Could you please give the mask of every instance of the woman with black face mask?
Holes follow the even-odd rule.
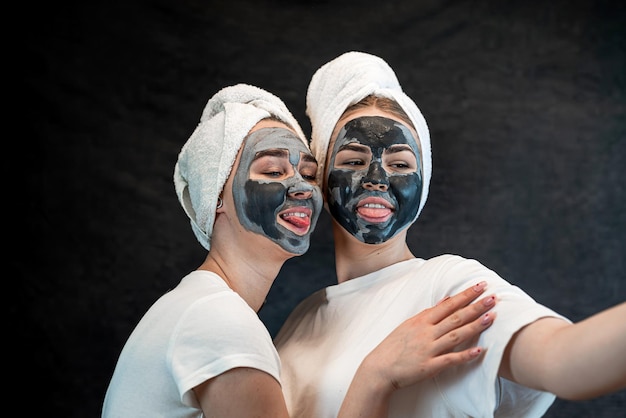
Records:
[[[472,340],[460,342],[450,352],[462,351],[473,344],[486,350],[479,361],[457,364],[425,378],[410,373],[399,377],[382,394],[380,414],[395,418],[424,417],[540,417],[558,396],[567,399],[586,399],[626,388],[626,302],[575,324],[538,302],[477,261],[450,254],[424,259],[413,255],[406,242],[407,230],[415,222],[426,202],[432,167],[429,129],[417,105],[403,92],[394,72],[382,58],[362,52],[348,52],[323,65],[313,76],[307,91],[307,111],[312,127],[311,148],[318,161],[318,178],[332,222],[337,282],[305,299],[290,315],[275,339],[283,366],[283,386],[289,410],[302,417],[334,417],[350,403],[344,402],[344,393],[361,383],[362,365],[371,362],[384,364],[394,358],[381,350],[373,351],[396,325],[473,283],[483,282],[496,307],[482,318],[498,316],[491,326]],[[363,404],[376,398],[362,399]]]

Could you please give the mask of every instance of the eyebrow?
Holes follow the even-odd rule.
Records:
[[[402,152],[406,151],[410,151],[411,153],[415,155],[413,149],[409,146],[405,144],[396,144],[398,145],[393,145],[386,149],[386,153],[390,154]]]
[[[344,145],[340,147],[338,151],[342,151],[346,150],[358,152],[367,152],[369,149],[369,147],[364,145],[358,145],[350,143]]]
[[[408,145],[404,144],[395,144],[386,149],[385,148],[385,152],[389,154],[398,153],[408,151],[415,155],[412,149]],[[337,151],[342,151],[346,150],[358,152],[367,152],[368,147],[364,145],[347,144],[343,146]]]
[[[302,153],[302,160],[308,162],[316,163],[317,165],[317,161],[316,159],[313,155],[304,153],[303,155]]]
[[[271,157],[288,158],[289,154],[289,151],[285,149],[268,149],[270,150],[265,150],[257,152],[252,160],[254,161],[258,160],[264,157]],[[301,152],[302,157],[301,158],[302,161],[317,164],[317,160],[313,155]]]
[[[288,156],[288,151],[284,149],[268,149],[270,150],[265,150],[257,152],[253,160],[254,161],[267,156],[272,157],[283,157],[283,158]]]

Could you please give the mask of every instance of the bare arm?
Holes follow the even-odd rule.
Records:
[[[500,368],[500,375],[525,386],[550,392],[563,399],[576,400],[588,399],[611,393],[626,388],[626,303],[622,303],[574,324],[555,318],[545,318],[528,325],[516,333],[507,346]]]
[[[237,368],[226,372],[195,387],[194,391],[206,418],[247,417],[288,418],[288,413],[280,384],[270,375],[260,370],[249,368]]]
[[[390,398],[395,390],[434,376],[446,368],[473,360],[482,354],[482,348],[474,347],[458,352],[450,352],[455,346],[479,334],[490,326],[495,316],[493,313],[484,314],[495,305],[495,298],[490,296],[470,305],[469,304],[483,293],[485,284],[481,283],[410,318],[399,326],[365,358],[354,377],[340,410],[339,417],[387,417]]]

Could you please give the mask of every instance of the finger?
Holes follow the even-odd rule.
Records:
[[[486,350],[481,347],[472,347],[465,350],[443,354],[432,359],[429,365],[430,376],[434,377],[442,371],[449,367],[464,364],[483,356]]]
[[[437,323],[459,309],[466,306],[481,295],[485,291],[487,284],[484,280],[480,282],[456,295],[449,297],[447,297],[442,300],[435,306],[429,310],[431,323]]]
[[[491,326],[496,318],[496,312],[487,312],[482,315],[471,322],[461,327],[455,329],[443,335],[435,341],[434,348],[436,353],[444,353],[456,347],[460,344],[476,337]]]
[[[463,308],[461,308],[451,314],[442,320],[435,327],[434,334],[437,338],[444,334],[448,333],[474,320],[484,313],[488,311],[494,307],[496,303],[495,295],[491,295],[484,298]]]

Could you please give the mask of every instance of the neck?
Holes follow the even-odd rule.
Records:
[[[212,246],[204,262],[198,269],[211,271],[219,275],[233,291],[237,292],[257,313],[261,308],[274,281],[285,261],[293,256],[285,252],[269,251],[261,249],[257,252],[247,254],[236,248],[231,250]]]
[[[400,231],[397,235],[385,242],[380,244],[366,244],[358,240],[346,231],[338,224],[333,219],[333,234],[335,246],[335,259],[337,279],[340,283],[368,274],[397,263],[411,259],[416,257],[411,252],[406,243],[406,230]]]

